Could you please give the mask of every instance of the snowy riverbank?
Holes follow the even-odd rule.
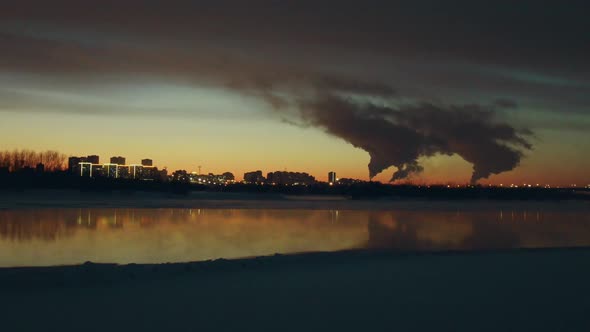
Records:
[[[6,331],[233,331],[239,330],[326,331],[509,331],[586,331],[590,326],[587,310],[590,306],[590,249],[545,249],[470,253],[404,254],[360,252],[323,253],[175,264],[118,266],[89,264],[67,267],[0,269],[2,328]]]

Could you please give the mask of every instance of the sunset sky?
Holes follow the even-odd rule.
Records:
[[[387,182],[392,178],[419,183],[465,183],[473,179],[485,183],[590,184],[590,25],[586,1],[451,1],[429,0],[407,1],[227,1],[7,1],[0,7],[0,149],[58,150],[70,155],[100,154],[103,162],[116,155],[125,156],[130,164],[151,157],[157,166],[195,171],[201,166],[204,173],[231,171],[240,178],[245,171],[306,171],[325,181],[330,170],[340,177],[369,179],[368,163],[377,180]]]

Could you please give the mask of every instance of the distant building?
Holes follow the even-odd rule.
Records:
[[[85,158],[85,162],[88,162],[94,164],[99,164],[99,156],[95,155],[90,155]]]
[[[159,171],[156,167],[143,165],[141,179],[144,180],[151,181],[155,180],[159,180]]]
[[[132,179],[141,179],[143,174],[143,167],[144,166],[135,164],[133,165],[129,165],[129,178]]]
[[[294,172],[279,171],[275,172],[271,172],[267,174],[267,182],[272,184],[281,185],[309,185],[315,183],[315,178],[307,173],[301,172]]]
[[[351,185],[356,184],[367,183],[367,181],[360,180],[356,179],[346,178],[340,178],[342,179],[338,179],[338,184],[341,185]]]
[[[200,174],[195,172],[185,174],[188,178],[190,183],[196,184],[209,185],[224,185],[235,182],[235,176],[230,172],[226,172],[222,174],[215,174],[211,173],[207,174]],[[173,177],[173,181],[177,181],[178,176]],[[176,174],[178,172],[185,172],[183,171],[178,171],[174,173]]]
[[[91,164],[91,172],[90,177],[102,177],[106,176],[103,171],[103,165],[97,164]]]
[[[142,159],[141,162],[142,165],[145,166],[153,166],[153,161],[150,159]]]
[[[261,170],[256,171],[244,173],[243,180],[246,183],[255,184],[259,184],[263,183],[267,180],[266,179],[263,175]]]
[[[121,179],[130,179],[129,166],[125,165],[118,165],[117,170],[118,168],[118,178]]]
[[[79,167],[78,167],[80,162],[83,162],[82,158],[73,156],[68,158],[68,169],[70,173],[75,173],[78,169],[79,171]]]
[[[102,169],[103,175],[104,176],[108,178],[117,178],[118,176],[118,164],[114,163],[109,163],[111,164],[106,164],[102,165]]]
[[[331,183],[336,183],[337,181],[336,177],[336,173],[334,171],[330,171],[332,172],[329,172],[328,177],[328,182]]]
[[[110,163],[112,164],[121,165],[125,165],[126,163],[126,158],[121,156],[116,156],[118,157],[111,157],[110,159]]]
[[[92,163],[86,162],[80,162],[77,167],[77,174],[82,177],[92,177]]]
[[[186,170],[178,170],[172,173],[172,181],[174,182],[189,183],[191,180],[189,175]]]

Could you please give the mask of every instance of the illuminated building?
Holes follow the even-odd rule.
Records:
[[[142,159],[141,162],[142,165],[145,166],[153,166],[153,161],[150,159]]]
[[[104,176],[108,178],[117,178],[118,176],[118,165],[115,163],[109,163],[111,164],[106,164],[102,165],[102,169],[103,175]]]
[[[132,179],[140,179],[142,178],[143,170],[143,165],[142,165],[135,164],[127,166],[129,167],[129,178]]]
[[[149,180],[149,181],[153,180],[157,180],[159,177],[159,172],[157,168],[153,166],[147,166],[143,165],[141,179],[144,180]]]
[[[336,173],[332,171],[330,173],[329,171],[328,178],[328,182],[331,183],[336,183]]]
[[[182,170],[174,173],[173,181],[178,181],[183,182],[184,177],[188,177],[188,181],[193,184],[214,185],[224,185],[235,182],[235,178],[233,174],[229,172],[226,172],[222,174],[216,174],[210,173],[206,175],[193,172],[189,174]]]
[[[83,157],[79,157],[73,156],[68,158],[68,169],[70,173],[80,175],[81,170],[80,163],[84,163],[97,164],[99,163],[99,156],[95,155],[89,155],[91,156]]]
[[[92,177],[92,163],[86,162],[79,162],[77,167],[78,173],[81,177]]]
[[[130,179],[129,166],[125,165],[118,165],[118,178],[123,179]]]
[[[97,164],[91,164],[91,172],[90,177],[100,177],[104,176],[103,169],[103,165]]]
[[[124,157],[119,156],[115,157],[111,157],[110,159],[110,163],[112,164],[121,165],[125,165],[126,163],[126,158]]]

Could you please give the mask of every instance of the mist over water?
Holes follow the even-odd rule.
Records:
[[[86,261],[109,263],[158,263],[195,261],[222,258],[232,258],[319,251],[336,251],[352,249],[423,251],[528,248],[590,246],[590,217],[585,210],[560,211],[513,209],[479,211],[475,210],[377,211],[326,210],[214,209],[36,209],[30,210],[9,210],[0,212],[0,266],[44,266],[82,263]]]

